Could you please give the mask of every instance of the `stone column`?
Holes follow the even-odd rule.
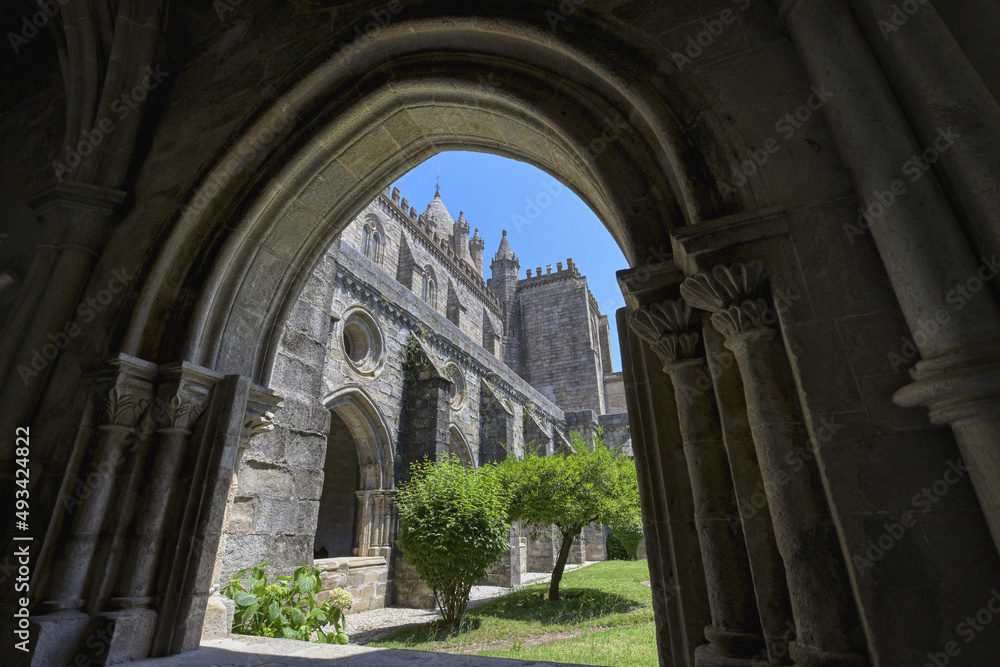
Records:
[[[655,477],[659,468],[653,464],[653,446],[646,437],[649,415],[640,413],[641,404],[638,374],[640,369],[633,358],[633,346],[638,346],[638,337],[628,331],[627,308],[621,308],[615,313],[618,330],[626,404],[629,413],[643,523],[644,542],[648,544],[647,561],[649,567],[656,636],[659,654],[677,665],[685,665],[684,661],[675,658],[685,643],[681,640],[680,615],[677,611],[677,597],[671,594],[670,583],[673,573],[670,555],[672,551],[667,525],[669,517],[667,511],[663,485]],[[640,355],[638,348],[634,354]]]
[[[77,483],[69,487],[62,497],[71,522],[64,548],[51,556],[53,572],[46,585],[46,597],[39,609],[46,613],[31,620],[36,624],[38,641],[32,664],[62,664],[71,656],[91,620],[83,610],[86,592],[94,584],[89,577],[102,528],[125,462],[139,443],[138,427],[152,400],[156,365],[123,355],[87,370],[94,378],[94,427],[83,427],[84,441],[93,440],[92,454],[84,467],[75,472]]]
[[[784,564],[776,545],[773,524],[751,430],[749,425],[742,381],[732,352],[724,348],[722,337],[706,321],[702,329],[707,360],[715,393],[739,514],[734,520],[742,525],[769,664],[775,666],[791,664],[788,645],[795,638]]]
[[[173,529],[165,545],[168,553],[176,552],[177,558],[164,564],[158,578],[161,584],[158,605],[159,616],[152,654],[161,655],[192,650],[199,645],[204,618],[209,598],[216,590],[213,572],[219,553],[222,526],[238,454],[257,435],[274,429],[274,413],[282,407],[282,397],[267,388],[254,385],[245,376],[230,375],[220,379],[213,389],[210,402],[191,440],[187,462],[179,472],[178,488],[188,491],[178,504],[177,516],[170,519]]]
[[[147,657],[152,642],[157,614],[152,607],[155,579],[169,511],[176,508],[178,477],[185,460],[192,430],[207,404],[212,387],[221,377],[185,363],[170,366],[161,371],[157,397],[152,406],[152,414],[158,426],[150,471],[138,499],[139,509],[134,518],[127,545],[127,555],[123,563],[115,594],[99,617],[107,620],[105,626],[110,646],[96,657],[99,665]]]
[[[383,507],[379,547],[379,555],[388,556],[389,552],[395,541],[395,528],[397,516],[397,511],[395,501],[395,489],[381,490]]]
[[[5,335],[8,340],[3,346],[3,360],[12,359],[0,396],[0,404],[5,405],[4,418],[11,424],[27,424],[44,387],[55,357],[43,356],[43,349],[49,345],[60,349],[59,340],[69,341],[75,325],[77,332],[81,325],[75,321],[75,310],[88,280],[96,256],[104,244],[111,230],[116,208],[124,200],[126,193],[119,190],[75,182],[65,182],[44,193],[32,203],[36,213],[53,229],[52,236],[58,240],[58,251],[45,248],[33,268],[32,283],[25,283],[23,296]],[[18,367],[34,372],[23,378]]]
[[[712,622],[704,569],[694,517],[693,498],[677,411],[663,409],[664,402],[669,405],[675,401],[673,385],[650,349],[629,327],[625,308],[617,312],[627,403],[640,482],[640,498],[643,503],[644,531],[647,539],[654,607],[658,620],[658,643],[663,655],[672,655],[673,666],[694,666],[696,648],[704,642],[704,628]],[[673,294],[683,276],[671,260],[659,264],[618,272],[618,279],[629,311],[658,302]]]
[[[650,346],[660,359],[674,386],[677,411],[694,501],[694,517],[698,530],[713,625],[704,628],[709,644],[696,650],[696,665],[701,666],[724,665],[750,665],[762,648],[760,624],[753,593],[753,586],[742,530],[732,530],[731,518],[737,511],[727,457],[724,449],[714,397],[706,388],[705,360],[698,349],[699,337],[690,307],[682,300],[668,300],[635,310],[629,324]]]
[[[832,93],[823,108],[840,155],[852,173],[863,207],[872,214],[869,227],[922,359],[910,372],[915,382],[896,393],[894,402],[905,407],[926,406],[934,423],[951,425],[998,550],[1000,546],[1000,449],[1000,325],[1000,307],[986,294],[964,301],[960,310],[947,297],[953,288],[978,277],[981,266],[966,239],[932,171],[926,171],[914,182],[901,172],[901,166],[924,150],[914,138],[911,128],[845,0],[786,0],[780,11],[812,82]]]
[[[690,305],[712,312],[711,322],[726,338],[726,346],[734,352],[743,380],[749,418],[769,506],[772,512],[777,545],[785,564],[797,637],[790,647],[790,655],[797,664],[831,667],[857,667],[868,664],[862,633],[837,535],[824,500],[817,468],[808,464],[790,472],[785,458],[791,445],[808,442],[808,433],[797,406],[794,383],[777,333],[766,325],[770,309],[763,297],[764,266],[759,261],[746,265],[718,266],[709,274],[700,274],[687,278],[681,286],[681,294]]]
[[[386,556],[390,545],[390,535],[391,513],[393,509],[393,498],[394,492],[381,489],[370,492],[372,497],[372,509],[370,537],[367,549],[362,549],[362,555],[373,556]]]
[[[353,549],[353,554],[360,557],[367,556],[371,540],[373,528],[373,490],[358,490],[356,494],[357,503],[356,522],[358,533],[356,545]]]
[[[934,6],[928,2],[921,2],[918,9],[911,13],[904,11],[896,0],[851,0],[850,4],[867,32],[868,40],[891,79],[892,86],[925,147],[932,148],[939,164],[962,203],[969,221],[969,233],[979,251],[987,257],[1000,255],[1000,189],[995,186],[1000,170],[1000,106],[980,77]],[[954,135],[954,141],[940,139],[945,131]],[[904,16],[906,23],[894,24]]]

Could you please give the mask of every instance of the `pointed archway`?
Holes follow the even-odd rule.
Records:
[[[324,463],[324,485],[320,505],[315,548],[318,554],[326,548],[325,556],[386,556],[392,544],[394,477],[394,456],[387,423],[376,404],[359,386],[346,386],[328,395],[322,403],[331,411],[331,422],[326,459]]]

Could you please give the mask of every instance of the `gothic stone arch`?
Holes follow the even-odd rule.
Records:
[[[284,324],[326,246],[374,194],[418,162],[444,149],[480,150],[528,161],[562,180],[598,212],[632,267],[621,276],[629,311],[619,313],[627,398],[640,473],[658,638],[663,664],[692,665],[697,653],[743,654],[746,634],[807,664],[918,664],[951,642],[950,631],[989,600],[980,582],[1000,579],[995,448],[978,445],[995,439],[995,353],[998,322],[995,281],[960,311],[949,309],[946,290],[978,273],[978,258],[999,252],[991,190],[997,170],[995,81],[981,63],[997,61],[953,3],[924,8],[909,20],[923,28],[883,38],[877,24],[882,3],[806,0],[749,4],[716,17],[704,3],[675,1],[577,6],[569,13],[532,1],[496,7],[488,19],[476,15],[480,5],[403,2],[388,24],[351,42],[352,27],[371,21],[364,6],[298,4],[301,14],[244,5],[246,37],[222,49],[232,25],[194,10],[183,37],[227,52],[224,64],[197,48],[175,54],[179,69],[158,92],[162,115],[133,114],[75,177],[32,202],[50,232],[26,276],[0,361],[9,372],[72,319],[77,303],[116,284],[121,295],[30,381],[8,372],[2,395],[4,434],[30,423],[34,458],[46,464],[32,491],[33,509],[52,519],[38,530],[32,622],[48,639],[39,660],[69,661],[94,618],[130,626],[113,648],[127,658],[176,652],[196,645],[235,459],[281,416],[272,386]],[[106,81],[99,80],[102,39],[68,56],[70,132],[139,82],[154,52],[160,4],[152,3],[116,52]],[[730,525],[694,502],[694,491],[725,488],[724,479],[687,470],[698,441],[724,442],[754,582],[737,591],[715,576],[735,553],[719,533],[720,551],[701,552],[694,524]],[[79,497],[95,464],[124,451],[143,451],[168,475],[154,502],[142,502],[121,472],[98,473],[121,500],[112,507],[110,491]],[[9,214],[28,218],[28,196],[51,177],[31,133],[5,129],[12,155],[23,156],[33,173],[8,190],[19,203]],[[946,473],[956,484],[885,550],[886,520],[911,511],[914,490]],[[885,207],[901,164],[938,141],[939,161]],[[982,633],[961,651],[968,664],[987,664],[1000,651],[995,634]],[[25,99],[17,120],[63,105],[64,92],[50,88]],[[673,352],[706,353],[710,382],[691,376]],[[721,23],[722,51],[682,52]],[[662,304],[680,297],[711,319],[676,318]],[[717,416],[693,439],[691,418],[713,396]],[[125,537],[125,550],[94,537],[105,523]],[[947,146],[938,132],[952,122],[966,141]],[[66,19],[87,25],[94,8],[80,4]],[[149,140],[133,151],[140,120],[152,124]],[[942,111],[940,90],[970,103]],[[736,318],[746,302],[764,326]],[[984,26],[999,24],[991,13],[966,12]],[[66,494],[81,501],[73,516],[60,508]],[[949,314],[929,335],[927,313]],[[311,335],[324,340],[329,323],[317,321]],[[954,432],[932,427],[919,405]],[[139,409],[158,404],[159,422]]]

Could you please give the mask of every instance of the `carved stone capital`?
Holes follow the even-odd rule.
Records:
[[[161,367],[161,380],[157,396],[152,407],[153,416],[159,429],[163,431],[176,430],[189,433],[208,404],[212,388],[222,378],[221,374],[184,362]]]
[[[700,338],[691,307],[682,299],[668,300],[637,308],[630,314],[629,323],[632,330],[641,338],[647,342],[663,363],[665,372],[669,372],[668,367],[679,362],[692,359],[696,356],[697,345]]]
[[[95,414],[94,423],[100,427],[114,427],[132,430],[142,425],[144,431],[149,425],[147,411],[152,402],[154,381],[156,376],[157,365],[124,355],[119,355],[103,362],[84,368],[85,375],[94,377],[93,394],[95,405]]]
[[[770,332],[769,321],[774,315],[763,298],[752,300],[747,300],[719,310],[712,314],[711,319],[713,326],[728,339],[735,336],[757,332]]]
[[[240,446],[245,447],[254,436],[274,429],[274,412],[282,407],[282,397],[267,389],[254,386],[250,390],[240,441]]]
[[[176,393],[167,400],[158,397],[154,403],[154,417],[161,430],[177,430],[189,432],[206,406],[206,400],[197,401],[192,400],[180,393]]]
[[[757,259],[746,264],[738,263],[729,266],[721,265],[715,266],[710,273],[701,273],[688,277],[680,286],[681,294],[691,306],[712,312],[725,308],[746,300],[753,300],[760,297],[765,279],[765,271],[763,263]]]
[[[694,307],[713,313],[711,320],[714,326],[728,338],[739,335],[768,331],[776,316],[762,297],[765,270],[762,262],[755,260],[745,264],[738,263],[728,266],[715,266],[710,273],[703,273],[690,276],[680,285],[680,290],[686,301]]]
[[[31,200],[30,205],[37,218],[42,222],[50,239],[57,239],[62,243],[69,243],[78,249],[91,254],[97,254],[109,231],[116,211],[128,194],[119,190],[76,181],[68,180],[43,190]]]

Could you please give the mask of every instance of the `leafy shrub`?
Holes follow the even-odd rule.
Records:
[[[637,556],[637,549],[639,544],[643,537],[643,530],[641,520],[637,517],[631,517],[632,520],[624,519],[610,525],[613,533],[626,553],[626,560],[635,560]]]
[[[260,565],[240,570],[221,592],[236,603],[232,632],[237,634],[294,639],[322,643],[348,644],[349,638],[345,632],[346,622],[344,612],[352,606],[351,594],[341,588],[334,589],[329,598],[320,603],[314,597],[321,590],[320,571],[315,566],[305,565],[295,570],[293,577],[278,576],[270,584],[265,573],[266,562]],[[329,632],[324,632],[322,628],[329,623],[334,628]],[[247,575],[245,585],[240,582]]]
[[[606,544],[607,556],[608,560],[620,560],[624,561],[629,559],[628,553],[614,532],[607,536]]]
[[[414,464],[411,469],[411,478],[398,489],[399,526],[397,545],[410,564],[433,591],[442,614],[444,627],[457,626],[465,612],[471,587],[485,576],[488,568],[499,561],[509,550],[509,525],[498,481],[490,468],[465,468],[456,457],[434,463],[428,461]]]

